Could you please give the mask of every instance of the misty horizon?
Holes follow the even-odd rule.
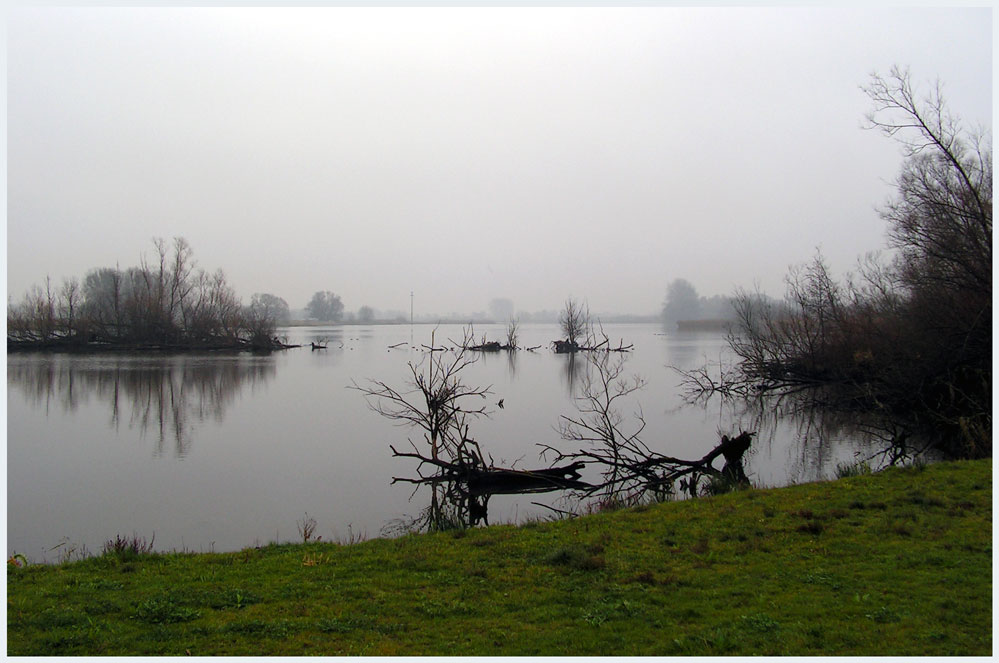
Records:
[[[412,291],[415,317],[483,314],[497,297],[510,299],[518,312],[559,311],[568,297],[587,302],[594,315],[657,315],[672,280],[686,278],[703,298],[756,288],[780,298],[788,268],[822,252],[836,275],[851,271],[860,255],[886,247],[885,226],[876,209],[888,200],[902,159],[898,144],[861,126],[871,103],[861,89],[872,72],[907,65],[921,91],[939,78],[950,107],[969,126],[992,127],[992,8],[683,8],[665,7],[298,7],[294,8],[120,7],[19,7],[8,10],[8,126],[7,301],[51,277],[54,286],[95,268],[138,265],[154,237],[186,237],[200,268],[223,271],[245,304],[254,293],[271,293],[298,310],[320,289],[338,293],[348,312],[365,306],[409,316]]]

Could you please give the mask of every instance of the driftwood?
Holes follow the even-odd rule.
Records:
[[[414,448],[414,452],[401,452],[390,446],[395,456],[415,458],[420,460],[419,478],[393,478],[393,483],[400,482],[428,486],[432,489],[430,503],[417,518],[403,525],[404,531],[430,531],[488,524],[488,503],[491,496],[497,494],[527,494],[566,490],[576,491],[587,496],[598,494],[623,501],[636,503],[647,494],[672,494],[671,490],[663,491],[665,476],[654,471],[657,466],[665,466],[674,479],[686,475],[691,495],[696,495],[696,473],[730,477],[735,481],[746,481],[741,464],[742,456],[749,447],[754,433],[744,432],[734,438],[722,437],[721,443],[698,461],[685,461],[663,457],[649,458],[644,463],[604,466],[604,477],[615,477],[597,485],[582,481],[580,472],[588,463],[577,459],[570,463],[541,469],[523,470],[485,466],[477,449],[478,445],[468,439],[456,461],[427,457]],[[561,517],[573,517],[577,514],[535,502],[534,504],[554,511]],[[719,472],[710,464],[721,455],[725,460],[725,467]],[[424,465],[432,466],[433,472],[425,477],[420,471]]]
[[[495,340],[491,342],[484,342],[480,344],[464,347],[463,349],[472,351],[487,352],[497,352],[503,350],[517,350],[516,346],[512,346],[508,344],[501,344]]]
[[[648,458],[631,464],[625,462],[622,466],[624,470],[630,469],[642,475],[650,470],[661,470],[661,474],[652,474],[654,484],[666,485],[684,477],[688,477],[686,481],[681,483],[681,488],[687,488],[692,494],[696,486],[696,480],[691,480],[689,475],[705,474],[743,483],[749,483],[742,467],[742,457],[749,448],[756,433],[744,431],[734,438],[723,435],[719,444],[699,460],[689,461],[651,453]],[[712,462],[720,456],[724,457],[725,463],[721,470],[714,469]]]
[[[740,484],[748,484],[741,458],[750,447],[755,433],[744,432],[733,438],[723,435],[720,443],[700,460],[684,460],[650,452],[636,454],[634,449],[620,449],[603,453],[598,450],[563,453],[546,446],[547,450],[557,452],[557,461],[568,460],[572,462],[546,468],[527,470],[486,466],[479,455],[472,453],[452,461],[429,457],[417,452],[402,452],[390,446],[394,456],[414,458],[435,469],[433,474],[411,478],[394,477],[392,481],[419,484],[462,483],[472,495],[544,492],[556,490],[577,490],[586,494],[627,492],[632,495],[643,492],[672,491],[673,484],[679,482],[680,488],[693,495],[696,491],[698,475],[712,476]],[[581,471],[589,462],[603,467],[604,481],[594,484],[581,481]],[[714,467],[713,462],[721,456],[725,461],[721,470]]]
[[[756,433],[744,431],[734,438],[723,435],[719,444],[698,460],[687,460],[666,456],[652,451],[636,436],[610,443],[605,440],[599,445],[586,450],[564,452],[544,444],[545,451],[554,453],[556,463],[566,460],[593,463],[602,467],[603,481],[590,486],[582,491],[589,496],[597,493],[632,501],[648,493],[672,495],[675,485],[692,496],[696,495],[700,476],[708,476],[742,485],[749,483],[742,465],[742,457],[749,448]],[[720,456],[725,461],[721,470],[714,467],[713,463]]]
[[[619,346],[615,348],[609,346],[609,339],[605,336],[603,341],[593,346],[582,346],[574,341],[567,340],[557,340],[552,342],[556,354],[563,354],[581,352],[593,352],[597,351],[616,352],[627,352],[633,349],[633,344],[623,345],[623,340],[619,341]]]
[[[428,476],[420,475],[417,479],[394,477],[393,483],[399,482],[419,484],[461,483],[466,486],[469,493],[474,495],[546,492],[556,490],[589,488],[590,484],[581,481],[579,472],[586,464],[579,461],[562,466],[530,470],[486,466],[476,454],[451,461],[428,457],[418,452],[401,452],[390,445],[394,456],[415,458],[435,469],[434,473]]]
[[[579,472],[586,464],[581,462],[576,462],[565,466],[531,470],[520,470],[500,468],[491,468],[478,472],[468,479],[469,488],[472,494],[517,494],[569,489],[581,489],[590,488],[589,484],[581,481]]]

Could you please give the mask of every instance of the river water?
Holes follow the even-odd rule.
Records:
[[[349,387],[375,379],[403,390],[409,375],[408,363],[424,367],[432,334],[438,347],[463,338],[460,325],[293,327],[278,332],[302,347],[262,356],[246,354],[193,354],[168,356],[13,354],[7,360],[8,505],[7,552],[25,554],[31,562],[56,561],[70,551],[98,553],[105,541],[118,535],[154,538],[157,550],[228,551],[269,542],[301,540],[298,525],[307,515],[318,524],[313,536],[339,541],[380,536],[424,508],[425,495],[392,477],[415,477],[415,460],[391,457],[390,443],[402,451],[420,432],[401,427],[370,410],[363,394]],[[653,324],[605,325],[612,346],[634,344],[633,352],[613,354],[624,362],[624,375],[640,375],[646,386],[620,403],[623,429],[633,431],[639,411],[647,424],[641,437],[653,449],[678,458],[698,459],[717,445],[720,435],[755,429],[760,434],[746,458],[746,471],[755,486],[768,487],[832,477],[838,463],[850,462],[865,447],[856,435],[715,399],[696,405],[684,405],[677,370],[732,359],[722,334],[667,333]],[[498,465],[528,469],[545,466],[538,444],[570,447],[556,432],[560,416],[574,416],[585,360],[553,353],[548,344],[559,336],[557,325],[530,324],[520,327],[520,346],[543,346],[532,352],[483,354],[461,374],[465,384],[492,388],[484,402],[491,414],[472,423],[472,435]],[[536,503],[565,506],[562,494],[495,496],[489,503],[490,523],[515,522],[552,514]],[[475,326],[475,339],[505,340],[503,325]],[[324,340],[328,349],[312,351],[310,342]]]

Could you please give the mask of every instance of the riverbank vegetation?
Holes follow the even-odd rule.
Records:
[[[212,274],[196,269],[192,248],[183,238],[174,238],[171,252],[166,242],[158,238],[153,241],[156,257],[150,262],[143,258],[139,266],[122,270],[116,266],[93,269],[81,281],[72,277],[56,288],[47,278],[44,288],[36,286],[18,303],[7,305],[7,351],[30,350],[156,349],[167,350],[209,349],[268,350],[284,347],[273,335],[279,317],[287,315],[287,304],[272,295],[256,294],[248,307],[244,306],[220,269]]]
[[[377,655],[989,655],[992,650],[992,498],[990,461],[961,461],[889,469],[875,474],[843,471],[844,479],[768,490],[751,489],[709,498],[652,505],[557,521],[457,530],[344,545],[323,542],[271,545],[228,553],[149,553],[118,538],[98,557],[60,565],[26,565],[17,557],[8,563],[8,655],[360,654]]]
[[[837,282],[821,255],[789,273],[787,298],[779,302],[757,293],[739,292],[735,304],[737,323],[729,341],[740,362],[735,370],[716,380],[701,370],[686,374],[688,383],[701,390],[746,395],[774,392],[786,393],[807,390],[821,407],[881,414],[899,445],[916,436],[953,457],[990,457],[992,452],[992,150],[987,133],[966,131],[946,106],[938,87],[922,102],[911,84],[909,72],[894,67],[887,79],[874,74],[866,91],[874,106],[868,125],[901,142],[906,157],[891,200],[880,212],[887,223],[892,257],[867,256],[845,282]]]

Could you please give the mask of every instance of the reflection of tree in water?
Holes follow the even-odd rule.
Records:
[[[754,433],[745,431],[732,438],[724,434],[716,447],[700,459],[687,460],[670,457],[653,451],[638,436],[646,425],[639,412],[637,430],[627,434],[621,427],[622,417],[617,411],[617,401],[642,388],[642,379],[623,380],[624,355],[611,360],[609,352],[588,354],[584,359],[566,358],[573,393],[579,381],[578,417],[561,416],[559,431],[563,439],[572,443],[569,449],[539,443],[543,458],[550,453],[555,460],[549,466],[531,470],[497,467],[490,458],[487,464],[479,443],[471,438],[463,418],[453,430],[446,429],[444,454],[434,445],[428,455],[410,439],[411,451],[400,451],[390,444],[394,456],[419,460],[415,477],[396,477],[392,480],[430,488],[429,504],[413,519],[398,521],[389,527],[389,531],[436,531],[488,524],[487,504],[492,494],[519,494],[566,491],[606,503],[637,504],[647,499],[664,500],[676,495],[675,487],[696,496],[703,476],[720,484],[743,485],[748,482],[742,467],[742,456],[751,444]],[[429,371],[426,381],[411,365],[416,389],[405,395],[383,383],[374,381],[375,388],[355,387],[377,402],[371,407],[382,415],[429,431],[437,411],[461,415],[466,413],[455,403],[460,394],[468,394],[456,374],[468,364],[458,364],[446,379]],[[582,482],[581,471],[589,465],[599,467],[600,479],[595,483]],[[712,465],[717,458],[725,459],[721,470]],[[425,433],[424,442],[435,438]],[[411,397],[416,394],[424,396],[422,400]],[[441,358],[436,363],[447,368]]]
[[[577,358],[577,353],[573,352],[563,354],[565,361],[562,372],[563,381],[570,396],[575,396],[581,378],[587,374],[588,366],[588,362],[583,358]]]
[[[710,393],[688,394],[684,407],[693,406],[717,409],[717,417],[721,428],[735,428],[758,431],[756,450],[765,445],[772,448],[777,440],[790,437],[793,441],[788,450],[788,478],[794,481],[814,480],[832,475],[843,458],[841,445],[846,444],[853,448],[854,462],[870,462],[876,466],[886,466],[905,462],[915,457],[929,453],[929,442],[907,434],[905,424],[873,413],[847,411],[830,406],[829,399],[822,389],[814,388],[785,394],[768,393],[753,395]]]
[[[517,370],[517,354],[518,354],[516,350],[512,350],[507,352],[506,353],[506,357],[508,369],[509,374],[511,378],[515,378]]]
[[[272,377],[275,371],[274,363],[257,358],[231,361],[181,357],[165,359],[161,362],[140,362],[133,359],[121,358],[95,365],[57,358],[49,361],[8,364],[8,386],[24,393],[28,401],[49,411],[53,403],[70,413],[93,397],[110,406],[110,424],[116,431],[124,420],[130,428],[138,428],[143,435],[154,434],[156,455],[163,454],[168,443],[172,443],[175,457],[184,457],[192,444],[195,424],[208,420],[221,421],[227,408],[244,387]]]
[[[383,529],[383,535],[397,535],[406,533],[435,532],[469,528],[489,524],[487,511],[490,494],[477,495],[468,490],[466,484],[452,481],[428,485],[431,492],[429,504],[414,517],[402,518],[389,523]]]
[[[429,503],[417,516],[395,520],[382,529],[385,534],[392,535],[415,532],[430,532],[469,528],[489,524],[488,513],[489,500],[494,495],[521,495],[559,492],[587,487],[586,483],[578,480],[578,471],[583,464],[569,467],[524,470],[492,468],[464,479],[456,479],[454,473],[443,471],[416,479],[395,479],[393,483],[400,481],[415,484],[417,488],[411,499],[423,490],[430,489]]]

